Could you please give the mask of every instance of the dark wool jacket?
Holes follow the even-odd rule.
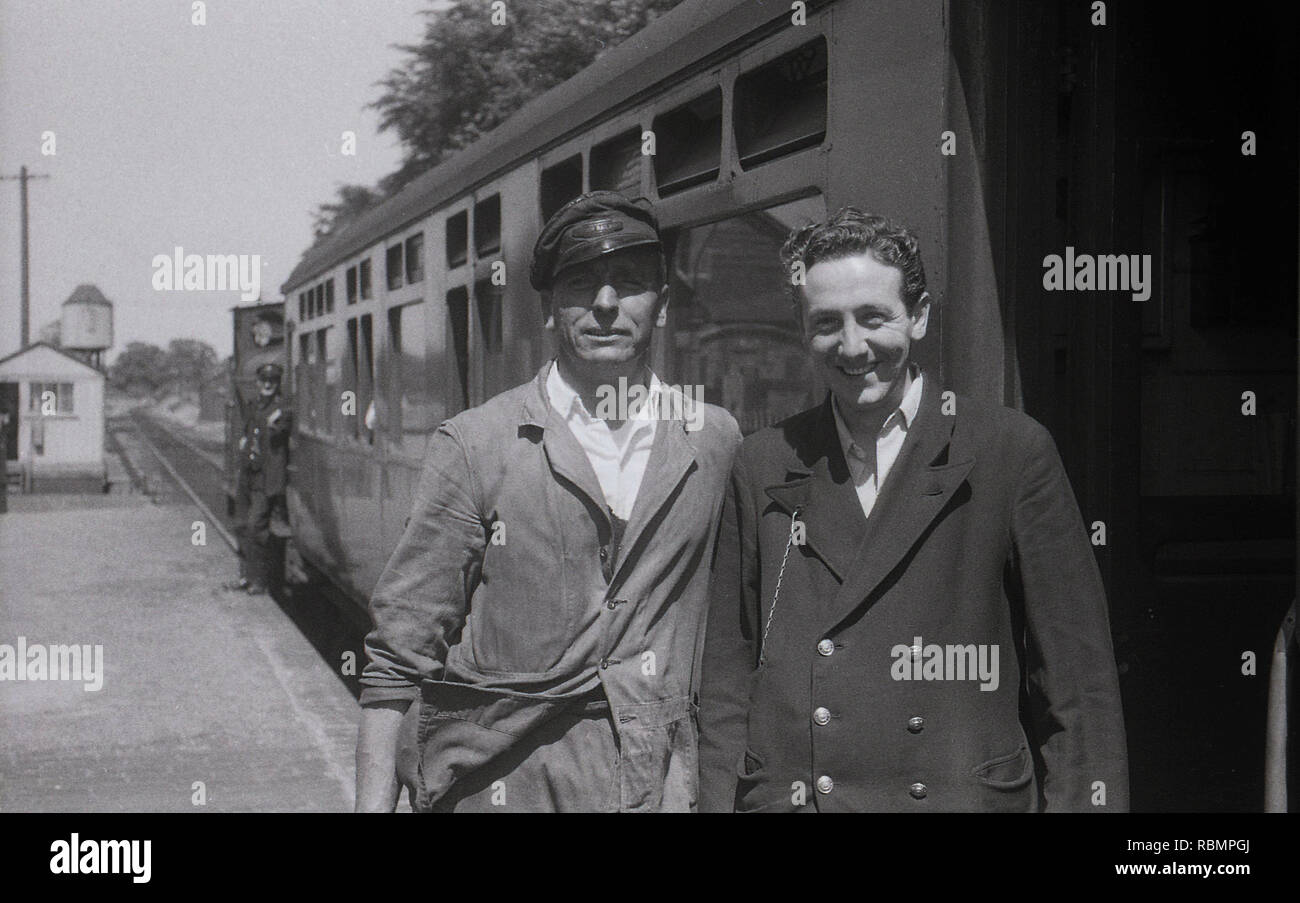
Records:
[[[829,401],[747,438],[737,459],[724,509],[711,594],[700,703],[701,811],[1125,811],[1128,803],[1126,743],[1104,591],[1082,517],[1048,430],[1020,412],[951,395],[946,406],[938,380],[928,377],[919,410],[868,521],[864,516],[843,456]],[[758,668],[760,644],[795,511],[807,541],[792,545],[766,644],[765,666]],[[991,673],[996,650],[997,680],[979,678],[981,661]]]
[[[243,426],[243,443],[240,450],[240,476],[250,487],[259,489],[269,496],[286,492],[290,436],[294,413],[278,391],[273,397],[257,396],[247,404]],[[281,413],[274,423],[267,422],[277,410]]]

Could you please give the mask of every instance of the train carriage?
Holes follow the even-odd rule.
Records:
[[[688,0],[466,149],[309,250],[283,286],[290,371],[297,408],[289,508],[301,555],[363,605],[404,526],[427,438],[441,421],[531,377],[551,353],[538,299],[528,282],[531,247],[547,215],[581,191],[608,188],[653,198],[667,233],[671,288],[668,326],[656,334],[652,364],[668,383],[703,385],[705,399],[730,408],[747,433],[810,404],[820,393],[809,379],[776,251],[791,227],[850,203],[901,220],[919,234],[936,307],[918,358],[949,389],[1024,409],[1052,430],[1089,524],[1109,593],[1129,723],[1135,808],[1258,809],[1263,761],[1242,761],[1262,744],[1265,679],[1242,680],[1242,650],[1265,656],[1295,586],[1295,128],[1294,14],[1275,9],[1227,20],[1205,0],[1168,19],[1150,5],[1110,3],[1110,23],[1096,25],[1094,3],[960,0]],[[1044,261],[1067,252],[1151,255],[1152,293],[1048,291]],[[1263,87],[1244,96],[1197,61],[1228,55],[1236,79]],[[1249,158],[1238,151],[1245,122],[1270,140],[1270,153]],[[1240,416],[1245,390],[1258,400],[1260,416]],[[1169,687],[1182,687],[1195,704],[1170,700]]]

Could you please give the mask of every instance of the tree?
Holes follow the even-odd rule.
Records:
[[[318,241],[345,226],[367,210],[382,200],[384,196],[381,192],[362,185],[346,184],[337,188],[336,199],[332,202],[319,205],[313,213],[313,240]]]
[[[402,167],[380,184],[389,194],[419,173],[490,132],[529,100],[569,78],[682,0],[513,0],[505,6],[505,25],[493,24],[493,5],[477,0],[456,0],[447,10],[425,12],[428,18],[422,43],[398,46],[408,57],[380,83],[386,90],[371,106],[380,113],[380,130],[395,130],[406,149]]]
[[[490,132],[531,99],[578,73],[595,59],[683,0],[510,0],[505,6],[505,25],[493,24],[493,4],[480,0],[456,0],[448,8],[426,10],[425,34],[420,44],[398,45],[407,58],[379,83],[385,92],[370,106],[380,113],[380,131],[395,130],[404,147],[404,162],[373,189],[358,185],[340,185],[332,202],[319,205],[313,212],[314,242],[338,231],[367,209],[397,192],[415,177]]]
[[[165,369],[166,380],[179,395],[196,395],[204,382],[219,371],[219,360],[214,349],[206,343],[195,339],[173,339],[169,344],[166,354]]]
[[[114,387],[132,394],[153,393],[166,382],[166,352],[153,344],[135,341],[129,343],[126,349],[116,358],[109,371],[109,382]]]

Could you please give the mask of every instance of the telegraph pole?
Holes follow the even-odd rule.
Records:
[[[0,180],[16,180],[20,182],[21,212],[21,348],[26,348],[30,343],[30,297],[29,274],[29,235],[28,194],[27,182],[32,179],[51,178],[46,174],[29,174],[26,166],[22,166],[18,176],[0,176]]]

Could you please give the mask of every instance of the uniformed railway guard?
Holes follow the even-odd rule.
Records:
[[[824,403],[748,437],[736,461],[720,532],[700,691],[702,811],[1125,811],[1129,802],[1125,733],[1103,585],[1069,482],[1048,430],[1020,412],[956,395],[912,363],[912,343],[925,337],[930,303],[916,237],[884,218],[847,208],[828,221],[797,229],[783,249],[812,365],[829,389]]]
[[[265,594],[270,580],[270,540],[273,532],[279,535],[287,521],[285,513],[289,435],[292,424],[292,412],[283,399],[280,391],[282,368],[276,363],[266,363],[256,370],[259,392],[255,401],[245,409],[242,435],[238,447],[239,462],[236,504],[236,529],[240,542],[240,578],[226,585],[228,589],[245,591],[252,595]]]
[[[407,527],[373,593],[357,758],[357,810],[390,811],[398,797],[398,749],[414,808],[423,811],[688,811],[697,801],[696,731],[692,695],[706,603],[708,572],[726,477],[741,434],[727,411],[701,402],[689,418],[669,416],[689,403],[679,390],[663,385],[647,366],[651,337],[666,315],[665,267],[656,218],[648,202],[597,191],[570,202],[549,220],[535,245],[531,281],[541,294],[558,353],[533,379],[443,423],[433,435]],[[640,417],[621,407],[625,420],[602,419],[601,390],[634,384],[653,399]]]

